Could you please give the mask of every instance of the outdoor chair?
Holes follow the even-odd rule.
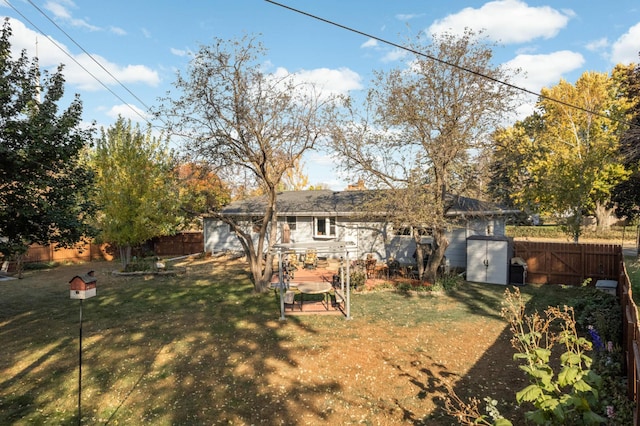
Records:
[[[390,278],[394,278],[400,276],[401,274],[401,269],[399,261],[390,258],[387,264],[388,268],[388,273]]]
[[[317,268],[318,257],[317,256],[317,251],[313,249],[311,250],[307,250],[305,254],[304,263],[304,268],[310,269],[314,269]]]
[[[294,271],[298,269],[298,258],[296,252],[291,252],[293,253],[289,253],[283,261],[283,272],[285,276],[285,280],[287,279],[289,280],[294,278]]]

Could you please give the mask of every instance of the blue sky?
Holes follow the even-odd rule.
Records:
[[[298,73],[299,77],[319,83],[327,90],[341,93],[365,91],[374,70],[405,66],[408,59],[402,51],[363,36],[329,25],[262,0],[121,1],[69,0],[0,0],[0,14],[12,18],[13,46],[35,56],[36,46],[41,65],[48,69],[64,62],[67,94],[79,93],[84,105],[84,120],[106,127],[113,123],[118,114],[139,122],[146,116],[145,108],[157,105],[157,99],[171,89],[177,70],[185,69],[190,54],[214,38],[236,39],[246,34],[257,34],[267,49],[268,69],[274,72]],[[637,63],[640,50],[640,3],[636,0],[553,0],[438,1],[416,0],[278,0],[283,4],[398,44],[419,32],[461,31],[466,27],[485,30],[485,34],[499,44],[494,52],[496,63],[522,68],[525,74],[514,83],[535,92],[558,83],[561,78],[573,82],[585,71],[609,72],[616,63]],[[333,171],[331,157],[314,152],[305,159],[305,170],[312,184],[324,183],[337,190],[343,189],[348,182]]]

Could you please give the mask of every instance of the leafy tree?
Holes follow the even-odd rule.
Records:
[[[620,217],[625,217],[631,220],[637,219],[640,214],[640,65],[631,65],[627,66],[617,65],[612,76],[618,80],[621,95],[626,97],[631,103],[629,111],[630,117],[629,121],[630,125],[620,140],[620,152],[623,157],[623,163],[632,173],[628,180],[621,182],[614,188],[612,198],[617,207],[616,214]]]
[[[12,31],[6,20],[0,32],[0,237],[0,253],[18,258],[19,268],[22,256],[32,243],[47,244],[54,243],[66,247],[74,245],[93,232],[86,220],[93,215],[94,207],[89,199],[92,183],[93,174],[81,161],[81,155],[85,146],[91,141],[92,129],[81,128],[82,103],[77,95],[68,107],[60,113],[58,105],[64,94],[64,81],[61,65],[52,75],[44,71],[41,75],[37,60],[30,61],[24,51],[15,59],[11,57],[10,40]]]
[[[618,139],[625,129],[624,120],[628,105],[627,98],[619,96],[614,80],[605,73],[585,72],[574,85],[563,80],[556,86],[542,90],[542,95],[537,105],[538,112],[528,119],[496,134],[495,139],[500,142],[496,157],[501,165],[496,166],[511,187],[511,196],[516,205],[525,209],[538,209],[542,213],[558,214],[562,219],[565,230],[577,243],[580,233],[583,216],[590,212],[595,212],[599,225],[610,213],[609,206],[612,188],[627,178],[628,173],[622,164],[618,149]],[[510,171],[508,165],[509,160],[512,165]]]
[[[309,180],[307,175],[303,171],[304,167],[304,163],[300,160],[295,162],[294,166],[286,171],[283,177],[283,181],[281,185],[283,190],[289,190],[294,191],[299,190],[303,190],[309,186]]]
[[[101,210],[97,218],[102,240],[118,245],[123,266],[127,266],[131,259],[131,249],[156,236],[169,235],[174,232],[178,223],[179,213],[178,193],[174,173],[174,160],[167,143],[158,138],[152,136],[150,126],[144,134],[137,124],[134,128],[131,122],[119,117],[115,124],[107,129],[101,128],[101,137],[97,140],[93,160],[97,176],[97,200]]]
[[[509,206],[515,206],[527,213],[537,213],[539,209],[535,200],[526,200],[514,199],[513,194],[524,191],[527,187],[533,184],[534,177],[529,174],[526,166],[538,160],[538,156],[542,155],[542,150],[536,147],[536,136],[542,125],[541,115],[535,113],[530,116],[508,128],[501,128],[495,131],[492,136],[494,148],[491,156],[489,192],[495,200]]]
[[[419,271],[422,275],[424,246],[419,244],[425,231],[433,235],[432,251],[423,277],[430,282],[435,282],[436,274],[449,242],[445,234],[453,222],[448,214],[455,197],[465,193],[473,184],[480,171],[474,166],[480,163],[474,155],[484,149],[489,131],[504,117],[512,103],[514,93],[512,87],[496,83],[510,79],[510,72],[492,65],[492,49],[475,33],[468,31],[460,37],[448,34],[435,36],[430,44],[422,35],[410,44],[411,51],[425,53],[415,57],[409,69],[397,69],[377,73],[361,112],[352,100],[346,103],[346,121],[334,120],[338,124],[334,136],[334,147],[342,161],[343,170],[353,176],[364,177],[368,187],[386,189],[383,196],[370,202],[367,211],[386,212],[390,221],[398,226],[411,226],[418,249],[416,254]]]
[[[266,198],[266,207],[257,227],[212,212],[214,216],[227,223],[237,236],[245,251],[256,292],[267,292],[272,274],[272,256],[268,247],[276,243],[276,197],[284,176],[289,170],[294,169],[306,151],[312,149],[325,130],[322,113],[325,104],[331,98],[323,97],[311,85],[296,83],[292,77],[265,73],[261,59],[265,52],[264,47],[252,37],[247,36],[239,40],[227,41],[216,39],[213,44],[201,47],[192,60],[186,75],[179,74],[174,85],[182,93],[177,96],[164,98],[165,104],[157,112],[171,120],[169,128],[171,133],[184,139],[193,158],[207,162],[220,177],[232,183],[241,179],[245,193],[251,189],[246,183],[251,182]]]
[[[222,180],[213,172],[207,164],[199,163],[190,162],[179,165],[177,169],[179,184],[179,196],[181,209],[185,217],[182,227],[191,227],[202,224],[198,219],[205,213],[213,211],[218,211],[226,204],[230,201],[230,191]]]

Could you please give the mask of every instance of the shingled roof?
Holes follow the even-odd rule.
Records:
[[[279,216],[349,216],[362,214],[362,206],[373,194],[373,190],[357,190],[343,191],[321,190],[308,190],[304,191],[285,191],[277,194],[277,210]],[[449,216],[470,215],[505,215],[519,212],[497,204],[460,196],[452,197],[453,204],[448,213]],[[266,197],[260,196],[231,203],[221,210],[221,214],[225,216],[250,216],[264,213],[266,206]]]

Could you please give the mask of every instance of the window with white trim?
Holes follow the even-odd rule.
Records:
[[[331,217],[314,217],[314,237],[319,238],[332,238],[336,236],[336,223],[335,218]]]

